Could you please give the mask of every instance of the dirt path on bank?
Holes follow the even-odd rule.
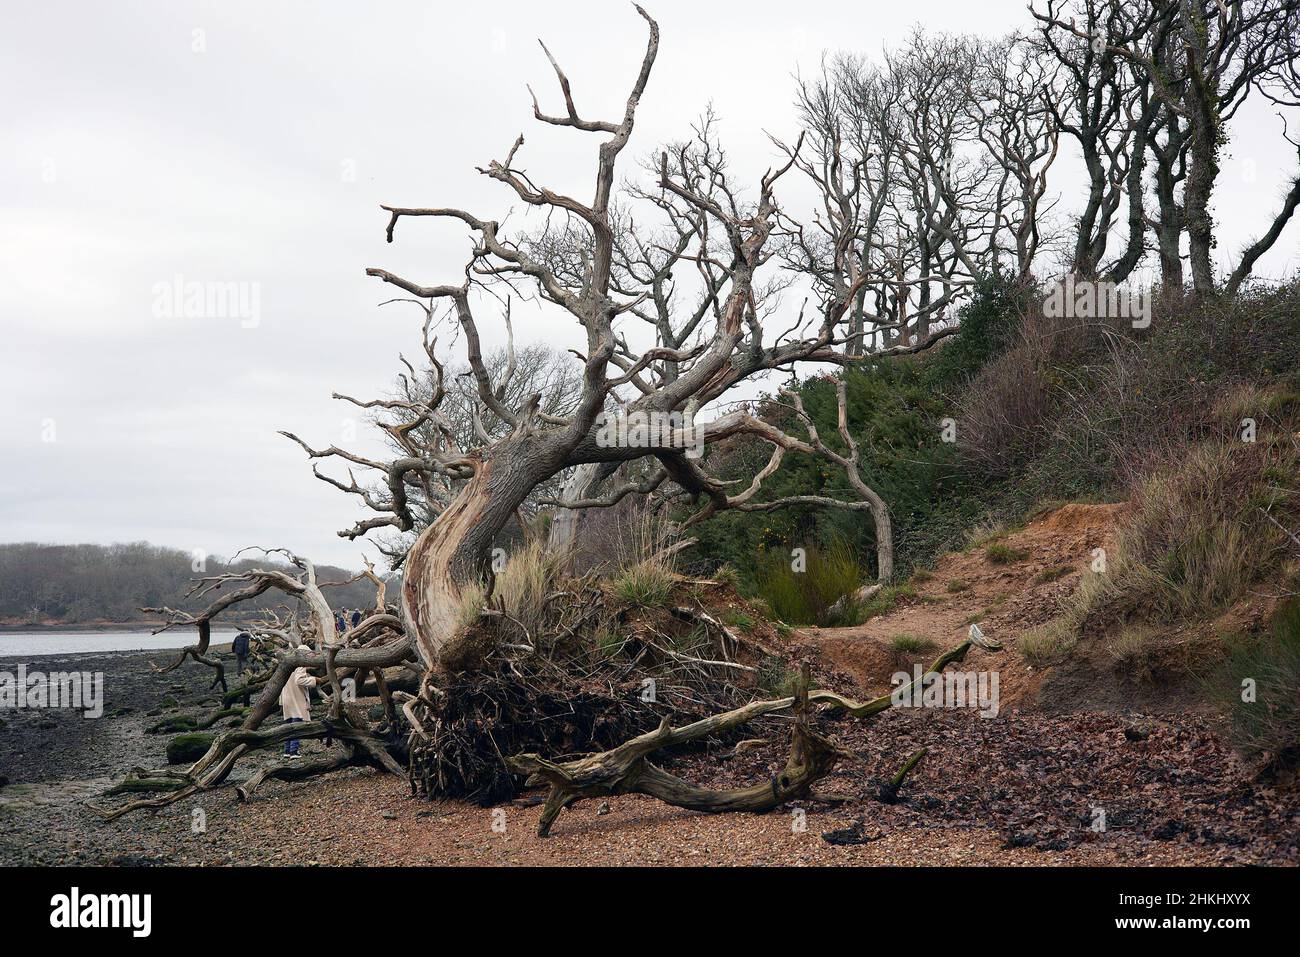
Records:
[[[1096,549],[1113,549],[1116,516],[1121,506],[1072,504],[997,539],[1001,561],[991,559],[984,544],[940,557],[933,570],[911,579],[917,597],[903,600],[889,612],[854,627],[801,630],[804,640],[823,655],[827,662],[850,677],[862,692],[881,693],[890,689],[889,678],[896,671],[910,671],[915,662],[929,663],[940,652],[961,644],[973,622],[989,637],[1002,642],[1007,650],[993,657],[974,651],[967,662],[980,661],[979,668],[997,668],[1000,676],[1000,694],[1003,707],[1033,706],[1043,676],[1016,652],[1016,642],[1023,633],[1056,617],[1064,600],[1074,592]],[[893,645],[902,635],[931,643],[922,650],[897,651]]]

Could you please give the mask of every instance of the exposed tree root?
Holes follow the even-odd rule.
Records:
[[[458,797],[486,805],[515,796],[515,782],[504,761],[506,755],[530,749],[546,748],[550,753],[573,754],[600,747],[608,747],[654,726],[660,715],[636,698],[636,685],[620,690],[563,674],[489,673],[462,676],[424,698],[408,703],[407,715],[416,731],[411,744],[410,779],[413,793],[429,798]]]
[[[268,780],[297,781],[320,775],[351,766],[355,763],[353,755],[340,753],[317,759],[297,763],[268,765],[256,772],[235,789],[240,801],[248,801],[263,782]]]
[[[829,691],[809,692],[810,674],[805,664],[793,697],[753,703],[674,729],[665,718],[656,730],[642,734],[612,749],[561,764],[534,753],[516,755],[505,762],[513,772],[528,775],[527,786],[550,784],[550,792],[539,820],[538,835],[546,838],[560,811],[581,799],[628,793],[648,794],[674,806],[709,812],[770,810],[792,799],[807,796],[813,784],[833,771],[838,758],[847,754],[832,741],[809,729],[809,704],[823,703],[856,718],[869,718],[890,708],[893,699],[889,694],[861,703]],[[789,709],[795,710],[790,752],[785,768],[769,781],[738,789],[714,790],[695,786],[651,764],[647,759],[651,753],[745,725],[757,717]],[[1001,646],[975,635],[937,659],[925,674],[941,672],[948,664],[962,660],[973,644],[995,651]],[[895,792],[923,755],[922,751],[909,760],[895,780]]]
[[[805,665],[795,695],[786,706],[794,708],[796,718],[792,733],[790,753],[784,770],[769,781],[739,789],[717,790],[698,787],[649,763],[647,756],[664,748],[696,740],[751,720],[752,706],[745,706],[674,730],[665,719],[656,730],[641,735],[613,749],[561,765],[532,754],[522,754],[507,760],[508,766],[516,772],[530,775],[528,784],[548,783],[552,786],[538,823],[538,835],[546,838],[560,811],[581,799],[627,793],[644,793],[675,806],[710,812],[739,811],[762,812],[808,793],[813,783],[830,773],[842,751],[832,742],[807,728],[809,671]]]

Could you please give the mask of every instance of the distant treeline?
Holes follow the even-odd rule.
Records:
[[[270,564],[283,564],[277,560],[240,559],[232,564],[209,555],[201,572],[194,571],[194,556],[187,551],[141,543],[56,545],[36,543],[0,544],[0,620],[15,622],[49,622],[138,621],[155,617],[140,613],[140,607],[169,607],[195,611],[212,599],[187,602],[184,597],[195,579]],[[328,589],[326,594],[335,607],[372,607],[374,600],[374,585],[364,580]],[[317,565],[319,582],[346,581],[354,573],[334,566]],[[251,603],[251,607],[232,609],[221,617],[233,622],[262,606]],[[291,600],[276,591],[265,595],[266,605],[278,608]],[[389,597],[396,597],[396,584],[389,586]]]

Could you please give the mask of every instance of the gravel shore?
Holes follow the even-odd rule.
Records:
[[[246,804],[228,786],[153,813],[141,811],[106,824],[85,803],[134,766],[162,767],[168,735],[145,734],[146,727],[171,713],[199,714],[211,708],[210,673],[190,666],[160,677],[147,664],[169,658],[158,653],[121,653],[27,662],[29,669],[75,669],[105,672],[105,718],[90,721],[63,711],[1,712],[0,742],[0,864],[421,864],[436,865],[703,864],[1070,865],[1300,864],[1300,796],[1252,786],[1226,747],[1196,717],[1171,721],[1142,715],[1008,713],[987,722],[969,714],[890,713],[868,726],[828,720],[825,727],[855,756],[817,788],[827,801],[803,801],[766,815],[709,815],[683,811],[637,795],[581,803],[561,814],[548,840],[534,835],[539,808],[518,803],[487,809],[459,802],[429,803],[411,798],[407,781],[359,769],[301,783],[268,783]],[[775,741],[732,758],[726,751],[682,757],[670,765],[674,773],[721,788],[763,779],[784,761],[784,742]],[[913,750],[930,749],[894,804],[881,803],[878,788]],[[305,756],[323,749],[321,741],[302,744]],[[168,695],[176,706],[150,715]],[[244,777],[258,765],[249,761],[232,780]],[[1098,807],[1105,813],[1105,830],[1096,829]]]

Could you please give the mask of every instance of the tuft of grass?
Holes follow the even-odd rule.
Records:
[[[729,564],[724,563],[717,568],[712,574],[712,579],[720,584],[728,586],[735,590],[739,591],[742,584],[742,580],[740,574],[734,567]]]
[[[780,698],[792,694],[798,675],[785,661],[775,656],[768,655],[760,660],[756,676],[756,683],[759,689],[773,697]]]
[[[553,592],[563,565],[563,556],[547,550],[541,541],[534,540],[511,554],[505,566],[495,580],[494,598],[510,618],[519,623],[532,635],[538,635],[543,627],[546,597]]]
[[[676,579],[674,572],[663,563],[648,559],[628,566],[613,579],[612,584],[615,595],[622,601],[630,605],[652,607],[660,606],[666,603]]]
[[[859,608],[860,619],[864,621],[870,618],[886,614],[893,610],[899,603],[916,600],[917,592],[910,584],[905,583],[893,586],[887,586],[866,602],[861,604]]]
[[[1077,632],[1070,622],[1061,619],[1057,619],[1042,626],[1033,629],[1021,635],[1017,643],[1017,649],[1028,662],[1037,667],[1043,667],[1060,662],[1077,643]]]
[[[746,632],[752,631],[755,626],[755,619],[751,616],[738,609],[729,609],[722,617],[723,622],[731,628]]]
[[[1059,580],[1069,574],[1074,569],[1069,565],[1061,565],[1045,569],[1036,576],[1034,581],[1039,584],[1048,583]]]
[[[611,630],[600,630],[595,637],[595,645],[598,656],[602,659],[611,659],[621,654],[628,640]]]
[[[966,546],[967,550],[983,548],[995,542],[1007,534],[1008,529],[1005,523],[999,520],[987,519],[969,529],[966,535]]]
[[[1133,611],[1150,620],[1189,619],[1209,616],[1247,595],[1252,585],[1279,568],[1289,540],[1266,516],[1271,515],[1290,528],[1300,508],[1295,492],[1269,484],[1268,473],[1279,466],[1295,474],[1300,468],[1300,456],[1289,443],[1204,442],[1171,456],[1137,488],[1128,520],[1118,533],[1115,553],[1104,582],[1094,582],[1079,595],[1083,617],[1118,617]]]
[[[912,574],[911,579],[913,582],[924,583],[931,581],[936,576],[930,571],[923,568],[918,568]]]
[[[852,597],[861,586],[863,575],[862,569],[850,546],[838,538],[825,548],[807,546],[803,571],[796,571],[784,554],[769,553],[761,559],[756,577],[758,597],[766,601],[773,614],[782,621],[794,624],[826,625],[855,623],[860,617],[860,609]],[[840,607],[837,612],[831,611],[838,603]]]
[[[1140,623],[1126,626],[1111,641],[1107,650],[1111,657],[1124,668],[1138,672],[1148,672],[1153,643],[1156,636],[1156,630],[1148,625]]]
[[[483,612],[486,595],[486,588],[482,582],[472,582],[461,587],[460,592],[460,603],[456,613],[456,625],[457,631],[464,631],[474,625],[479,619]]]
[[[708,631],[700,624],[684,633],[670,636],[670,643],[673,649],[684,654],[699,656],[710,644],[710,637]]]
[[[955,579],[948,582],[946,589],[949,593],[959,593],[969,589],[969,584],[963,580]]]
[[[916,653],[930,650],[935,647],[934,642],[926,638],[908,634],[898,634],[889,639],[889,645],[894,651],[902,653]]]
[[[999,565],[1004,565],[1023,560],[1028,556],[1028,552],[1022,549],[1017,549],[1000,542],[994,542],[986,547],[984,551],[985,557],[989,562]]]

